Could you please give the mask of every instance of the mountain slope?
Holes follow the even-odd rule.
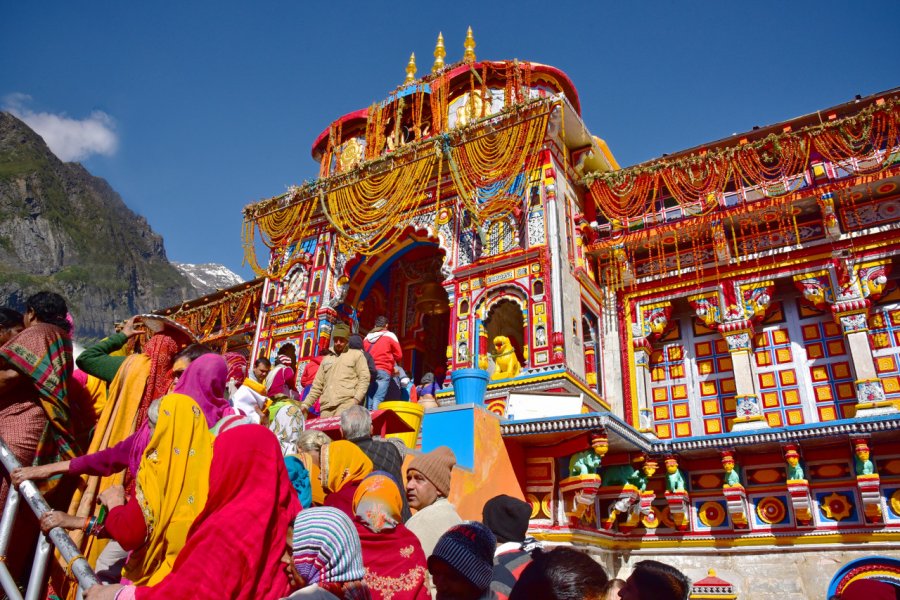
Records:
[[[171,264],[183,275],[187,278],[195,290],[197,295],[202,296],[243,283],[244,279],[223,265],[215,263],[192,264],[173,262]]]
[[[178,303],[195,294],[190,284],[167,260],[162,238],[152,230],[146,220],[129,209],[106,181],[92,175],[78,163],[62,163],[33,130],[10,114],[0,112],[0,304],[20,308],[28,295],[42,289],[57,291],[67,298],[76,322],[76,334],[79,339],[99,338],[110,333],[114,322],[134,314]]]

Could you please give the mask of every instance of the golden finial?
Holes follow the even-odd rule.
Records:
[[[466,63],[474,63],[476,59],[475,51],[476,43],[473,36],[472,28],[469,25],[467,32],[466,38],[464,42],[464,46],[465,50],[463,60]]]
[[[406,67],[406,74],[405,83],[408,84],[414,82],[417,68],[415,61],[415,55],[416,54],[412,53],[409,60],[408,64]]]
[[[433,73],[441,70],[444,66],[444,60],[446,53],[442,33],[439,33],[437,43],[433,54],[435,58],[435,61],[432,68]]]

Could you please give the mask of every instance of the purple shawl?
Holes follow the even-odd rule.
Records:
[[[224,395],[228,368],[224,358],[216,354],[205,354],[194,360],[185,370],[172,392],[183,394],[192,398],[203,412],[210,428],[214,427],[222,417],[226,415],[230,406]],[[136,433],[129,460],[129,468],[133,474],[136,474],[142,457],[150,440],[149,424],[145,421]]]

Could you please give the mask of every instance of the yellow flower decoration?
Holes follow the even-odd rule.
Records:
[[[719,502],[709,501],[701,505],[698,511],[698,517],[703,524],[708,527],[716,527],[721,525],[724,521],[726,516],[725,511],[721,504]]]
[[[845,496],[835,492],[824,498],[820,504],[820,508],[826,517],[836,521],[840,521],[850,516],[853,507]]]
[[[786,513],[786,508],[783,502],[777,498],[772,496],[763,498],[757,505],[756,510],[758,517],[765,523],[770,524],[777,524],[784,520]]]

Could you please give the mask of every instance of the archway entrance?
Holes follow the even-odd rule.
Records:
[[[357,321],[360,334],[364,336],[371,330],[377,317],[383,315],[388,318],[390,330],[398,337],[403,353],[401,364],[407,375],[417,382],[425,372],[432,372],[438,376],[446,371],[449,333],[449,301],[442,285],[443,279],[441,271],[445,256],[444,252],[435,241],[411,236],[393,248],[351,265],[349,271],[350,280],[347,296],[339,311]]]
[[[493,353],[496,349],[492,347],[495,336],[505,336],[509,338],[521,366],[526,364],[524,349],[524,335],[525,325],[524,316],[518,303],[511,299],[501,299],[492,305],[484,321],[484,326],[488,336],[488,345]]]

